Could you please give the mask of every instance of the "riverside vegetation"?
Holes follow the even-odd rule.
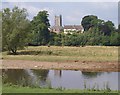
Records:
[[[38,16],[34,16],[32,21],[29,21],[27,18],[28,14],[26,9],[19,9],[18,7],[14,7],[12,10],[12,11],[8,8],[4,9],[2,12],[2,47],[3,51],[8,51],[14,54],[18,53],[17,52],[17,50],[22,49],[26,46],[30,45],[37,46],[45,45],[50,46],[50,45],[61,46],[88,46],[86,45],[95,46],[93,45],[102,46],[118,46],[120,45],[119,41],[120,41],[119,33],[120,29],[120,24],[117,30],[115,27],[113,22],[112,24],[112,21],[109,21],[105,22],[105,21],[98,18],[97,16],[91,15],[86,16],[82,18],[81,26],[82,25],[84,29],[84,31],[83,33],[74,31],[73,34],[67,33],[69,34],[65,34],[62,31],[58,34],[49,31],[50,25],[48,17],[49,15],[47,11],[41,11],[36,15]]]
[[[117,91],[112,91],[108,88],[104,89],[105,90],[95,89],[87,89],[83,90],[75,89],[70,90],[72,89],[57,88],[56,89],[54,88],[49,87],[47,88],[33,87],[24,87],[16,85],[10,85],[7,84],[3,85],[3,93],[29,93],[27,92],[32,93],[85,93],[83,94],[88,93],[105,93],[103,94],[108,93],[116,94],[119,92]]]

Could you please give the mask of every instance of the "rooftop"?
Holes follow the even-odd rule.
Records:
[[[80,30],[84,28],[80,25],[64,25],[64,29],[75,29]]]

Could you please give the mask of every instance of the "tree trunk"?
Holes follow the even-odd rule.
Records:
[[[11,49],[11,50],[14,55],[18,54],[16,52],[18,51],[15,49]]]

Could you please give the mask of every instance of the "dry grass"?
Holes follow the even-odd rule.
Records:
[[[18,51],[18,55],[7,55],[7,54],[5,51],[3,54],[3,58],[6,59],[11,59],[30,60],[40,61],[55,62],[64,62],[69,61],[67,62],[72,61],[92,61],[97,62],[95,61],[104,62],[109,62],[118,61],[118,47],[114,47],[98,46],[94,46],[78,47],[70,47],[64,46],[66,47],[53,46],[49,47],[45,46],[39,46],[37,47],[28,47],[24,50],[20,50]]]

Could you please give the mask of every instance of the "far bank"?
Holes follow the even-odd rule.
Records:
[[[7,52],[3,52],[3,68],[18,69],[28,68],[31,69],[66,69],[88,71],[118,71],[118,50],[119,47],[111,46],[95,46],[77,47],[71,47],[63,46],[65,47],[55,46],[49,46],[51,47],[45,46],[29,46],[23,50],[19,50],[17,55],[7,54]]]

